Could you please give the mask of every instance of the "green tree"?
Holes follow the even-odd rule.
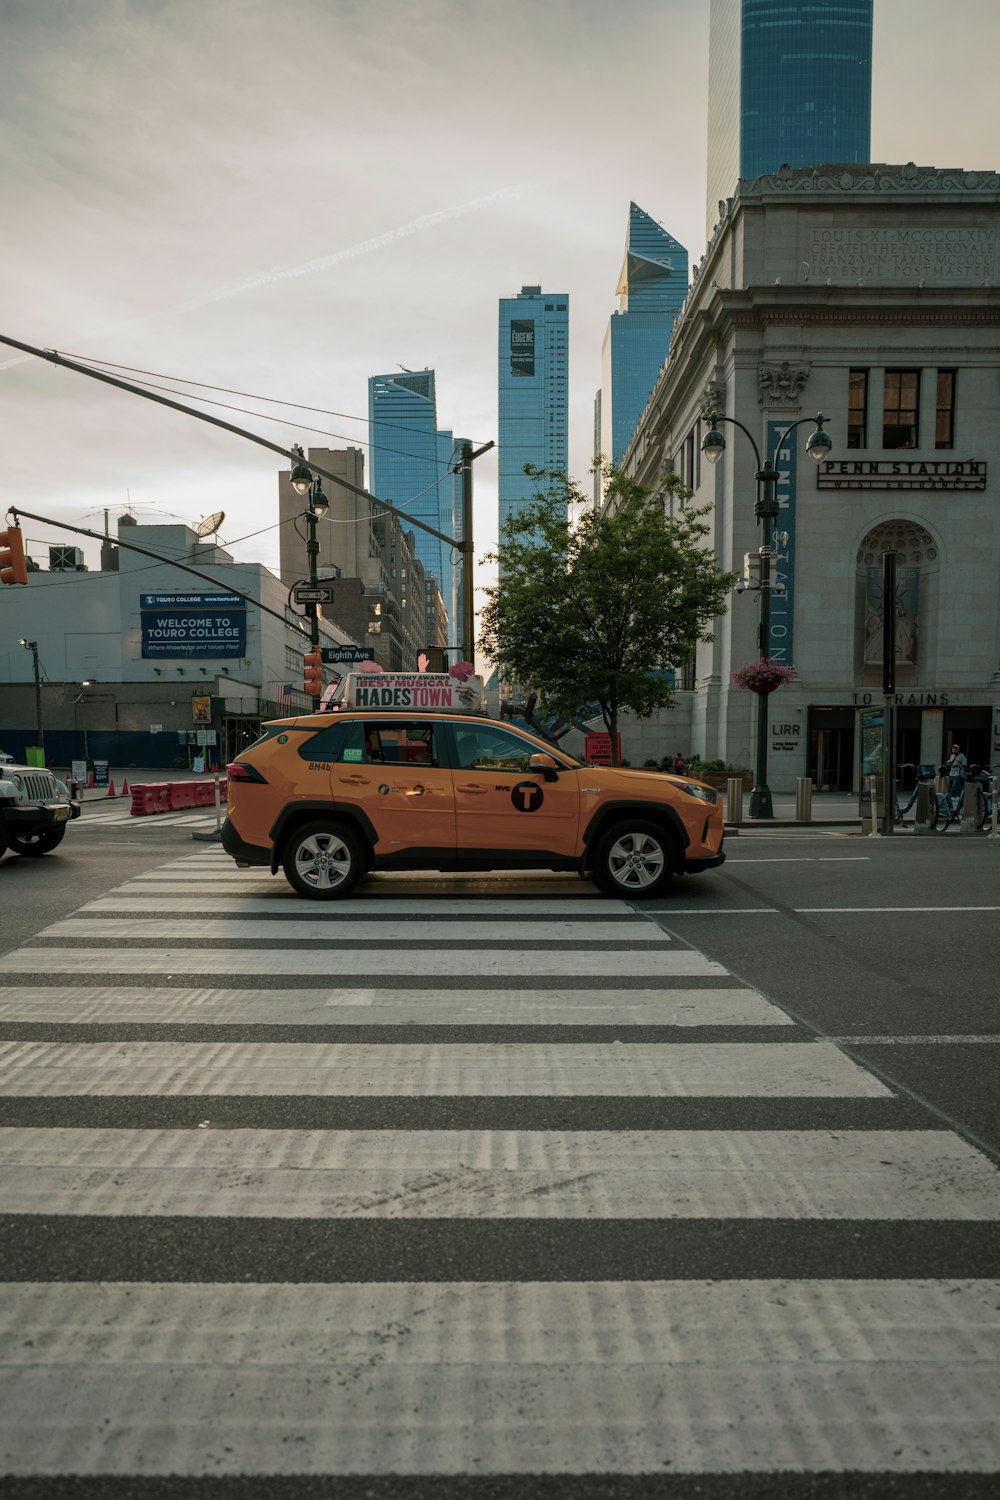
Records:
[[[682,504],[692,496],[675,474],[668,475],[656,495],[612,468],[604,511],[596,512],[570,478],[529,469],[535,480],[546,485],[533,504],[505,521],[494,558],[499,564],[499,578],[481,615],[480,649],[504,670],[508,679],[541,692],[548,708],[572,717],[584,705],[597,702],[611,739],[613,763],[617,763],[618,717],[625,708],[642,719],[673,702],[667,681],[650,673],[690,661],[699,640],[711,641],[710,623],[725,612],[736,575],[720,569],[710,548],[706,511]],[[586,508],[576,525],[567,519],[578,505]]]

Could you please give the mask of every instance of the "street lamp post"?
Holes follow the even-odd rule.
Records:
[[[298,460],[290,474],[291,485],[299,495],[309,495],[308,509],[304,512],[308,531],[306,547],[310,590],[316,591],[318,582],[317,560],[320,548],[316,533],[317,522],[329,509],[329,500],[306,462],[301,447],[294,445],[292,451],[296,453]],[[305,605],[310,625],[310,641],[312,650],[319,649],[319,606],[314,597]],[[319,711],[321,695],[313,694],[312,707],[314,711]]]
[[[32,652],[33,660],[37,738],[38,748],[44,750],[44,733],[42,715],[41,692],[41,685],[38,646],[37,642],[19,638],[19,645]]]
[[[817,464],[826,459],[832,447],[832,441],[823,429],[823,415],[818,413],[815,419],[802,418],[788,425],[777,440],[771,458],[762,461],[758,446],[750,430],[735,418],[713,413],[704,419],[710,428],[700,447],[709,463],[717,463],[726,448],[725,438],[718,428],[720,421],[740,428],[750,442],[756,459],[756,494],[754,511],[758,524],[763,523],[763,542],[758,550],[759,576],[755,586],[760,595],[759,647],[762,660],[769,660],[770,632],[770,597],[772,590],[782,587],[771,579],[771,564],[776,555],[773,550],[774,526],[780,511],[777,489],[780,474],[777,465],[778,456],[790,432],[803,423],[815,420],[815,429],[807,441],[806,451]],[[755,783],[750,799],[750,817],[773,818],[772,796],[767,783],[767,694],[759,694],[756,747]]]
[[[82,691],[73,701],[74,713],[78,705],[83,704],[82,713],[83,754],[85,762],[89,763],[88,725],[87,718],[87,704],[86,689],[93,685],[91,680],[85,679],[79,685]]]

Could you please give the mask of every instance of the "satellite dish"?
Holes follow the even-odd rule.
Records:
[[[225,517],[224,511],[218,511],[199,522],[193,528],[195,535],[204,537],[217,533]]]

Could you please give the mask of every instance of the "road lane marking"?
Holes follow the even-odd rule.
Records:
[[[361,922],[343,909],[322,919],[304,916],[300,905],[265,924],[256,925],[257,913],[249,909],[237,917],[182,917],[166,911],[157,916],[94,917],[72,917],[55,922],[37,933],[39,939],[95,937],[106,939],[262,938],[303,943],[322,940],[339,941],[347,936],[352,946],[422,939],[439,941],[516,942],[521,950],[542,941],[568,941],[602,942],[626,950],[633,944],[666,943],[673,941],[661,928],[635,920],[604,922],[591,920],[561,921],[486,920],[438,921],[426,924],[401,922],[389,929],[384,922]]]
[[[948,1035],[935,1035],[911,1034],[891,1036],[883,1035],[870,1035],[825,1037],[825,1039],[844,1046],[885,1045],[929,1045],[983,1044],[1000,1045],[1000,1034],[995,1033],[991,1035],[972,1035],[968,1034]]]
[[[315,977],[335,964],[337,975],[423,975],[429,980],[435,975],[508,977],[512,966],[520,961],[518,950],[477,948],[471,932],[468,949],[414,950],[401,943],[393,949],[381,944],[358,948],[344,946],[319,953],[315,947],[267,949],[223,948],[48,948],[39,943],[16,950],[4,957],[4,973],[58,974],[130,973],[153,974],[246,974]],[[622,947],[582,951],[526,949],[523,958],[533,977],[584,974],[588,976],[676,976],[729,975],[724,966],[693,951],[629,950],[626,943]]]
[[[990,1161],[951,1132],[694,1130],[676,1131],[226,1130],[0,1129],[0,1153],[6,1214],[391,1219],[620,1219],[955,1220],[1000,1221],[1000,1175]]]
[[[498,1476],[488,1488],[517,1492],[519,1474],[635,1476],[642,1487],[650,1475],[720,1476],[707,1487],[738,1493],[745,1475],[921,1474],[929,1493],[935,1474],[988,1475],[998,1467],[1000,1429],[994,1382],[997,1354],[996,1280],[771,1280],[750,1281],[408,1282],[347,1285],[28,1283],[4,1289],[6,1321],[26,1336],[12,1340],[5,1465],[14,1474],[130,1476],[136,1494],[158,1476],[240,1475],[244,1484],[266,1494],[269,1476],[310,1474],[364,1476],[373,1492],[383,1487],[378,1476],[406,1475],[410,1492],[448,1485],[445,1473],[474,1491],[481,1476]]]
[[[183,1094],[336,1097],[537,1096],[833,1098],[888,1098],[893,1092],[834,1044],[819,1041],[793,1045],[783,1042],[593,1043],[584,1048],[574,1043],[492,1043],[416,1044],[95,1042],[79,1043],[21,1041],[0,1044],[0,1079],[7,1095],[48,1097]]]
[[[107,986],[0,986],[0,1022],[68,1023],[78,1025],[127,1023],[273,1025],[355,1025],[374,1026],[425,1025],[698,1026],[795,1026],[791,1018],[752,989],[675,987],[627,991],[616,986],[604,990],[562,989],[520,989],[514,980],[507,988],[441,990],[432,985],[425,989],[325,987],[282,989],[278,1008],[273,990]]]
[[[797,914],[869,914],[892,913],[932,913],[937,914],[983,912],[1000,912],[1000,906],[995,905],[985,906],[948,906],[939,904],[924,906],[878,906],[856,907],[792,908]]]

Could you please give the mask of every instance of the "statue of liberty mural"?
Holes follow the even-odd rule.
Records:
[[[919,625],[919,565],[897,567],[895,597],[894,601],[896,660],[898,665],[917,665]],[[866,571],[865,624],[864,629],[864,665],[869,666],[882,665],[883,593],[883,570],[877,566],[867,566]]]

